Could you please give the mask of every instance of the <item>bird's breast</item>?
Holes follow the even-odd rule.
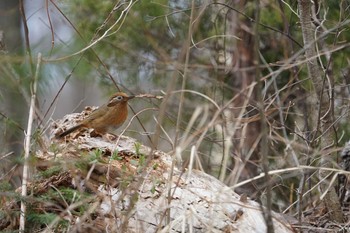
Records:
[[[128,113],[127,105],[126,104],[118,107],[114,107],[109,111],[108,112],[105,117],[109,119],[107,121],[111,123],[109,124],[113,127],[116,126],[118,127],[127,119]]]

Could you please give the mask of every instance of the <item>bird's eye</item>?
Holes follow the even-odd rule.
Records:
[[[123,100],[123,96],[116,96],[115,99],[120,101]]]

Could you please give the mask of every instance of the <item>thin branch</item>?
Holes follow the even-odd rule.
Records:
[[[49,6],[48,1],[50,0],[45,0],[45,4],[46,12],[48,18],[49,26],[51,34],[51,45],[50,51],[49,53],[51,57],[54,48],[55,42],[55,36],[53,26],[51,19],[50,10],[49,11]]]
[[[234,8],[233,7],[223,3],[215,2],[217,3],[212,3],[208,5],[210,5],[212,4],[225,6],[231,10],[232,10],[245,17],[250,21],[257,24],[258,25],[262,26],[271,30],[279,33],[284,36],[285,36],[292,41],[301,48],[303,47],[302,45],[288,34],[270,26],[256,21],[256,20],[252,18],[240,11]]]
[[[19,3],[19,10],[22,16],[22,21],[24,29],[24,33],[25,39],[26,48],[29,58],[31,71],[32,75],[34,72],[33,67],[34,69],[33,64],[32,55],[30,47],[29,32],[26,15],[25,13],[24,4],[23,0],[20,0]]]

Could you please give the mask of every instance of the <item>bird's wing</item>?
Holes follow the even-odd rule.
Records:
[[[110,108],[105,104],[96,109],[92,112],[91,113],[84,121],[85,122],[91,122],[96,119],[100,119],[103,116],[108,112],[108,108]]]

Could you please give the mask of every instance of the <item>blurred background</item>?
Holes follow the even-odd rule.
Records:
[[[307,101],[312,85],[308,77],[303,52],[303,40],[298,16],[297,1],[261,0],[259,9],[254,1],[234,0],[203,1],[167,0],[139,1],[45,0],[0,0],[0,34],[1,44],[0,69],[0,151],[2,182],[10,182],[15,188],[20,182],[20,168],[24,134],[27,124],[29,102],[38,53],[43,55],[38,89],[35,134],[39,138],[49,135],[51,123],[69,113],[82,111],[87,105],[98,106],[106,102],[109,96],[118,90],[131,94],[169,95],[157,148],[172,153],[176,147],[180,148],[183,168],[187,166],[191,148],[196,147],[195,166],[231,185],[262,173],[259,145],[264,134],[267,138],[269,169],[281,169],[315,162],[318,158],[310,159],[310,134],[318,125],[309,123],[311,103]],[[348,20],[350,3],[346,1],[314,1],[313,19],[320,56],[318,61],[332,84],[332,89],[326,90],[333,94],[334,144],[335,151],[348,139],[349,79],[349,27]],[[145,110],[134,119],[126,134],[149,146],[156,130],[162,100],[144,98],[131,101],[130,117],[141,110]],[[283,209],[295,200],[299,178],[294,174],[286,173],[285,178],[277,177],[273,189],[276,196],[275,208]],[[236,191],[249,192],[253,198],[264,190],[264,185],[253,182]],[[259,97],[262,101],[268,131],[262,132],[259,111]]]

